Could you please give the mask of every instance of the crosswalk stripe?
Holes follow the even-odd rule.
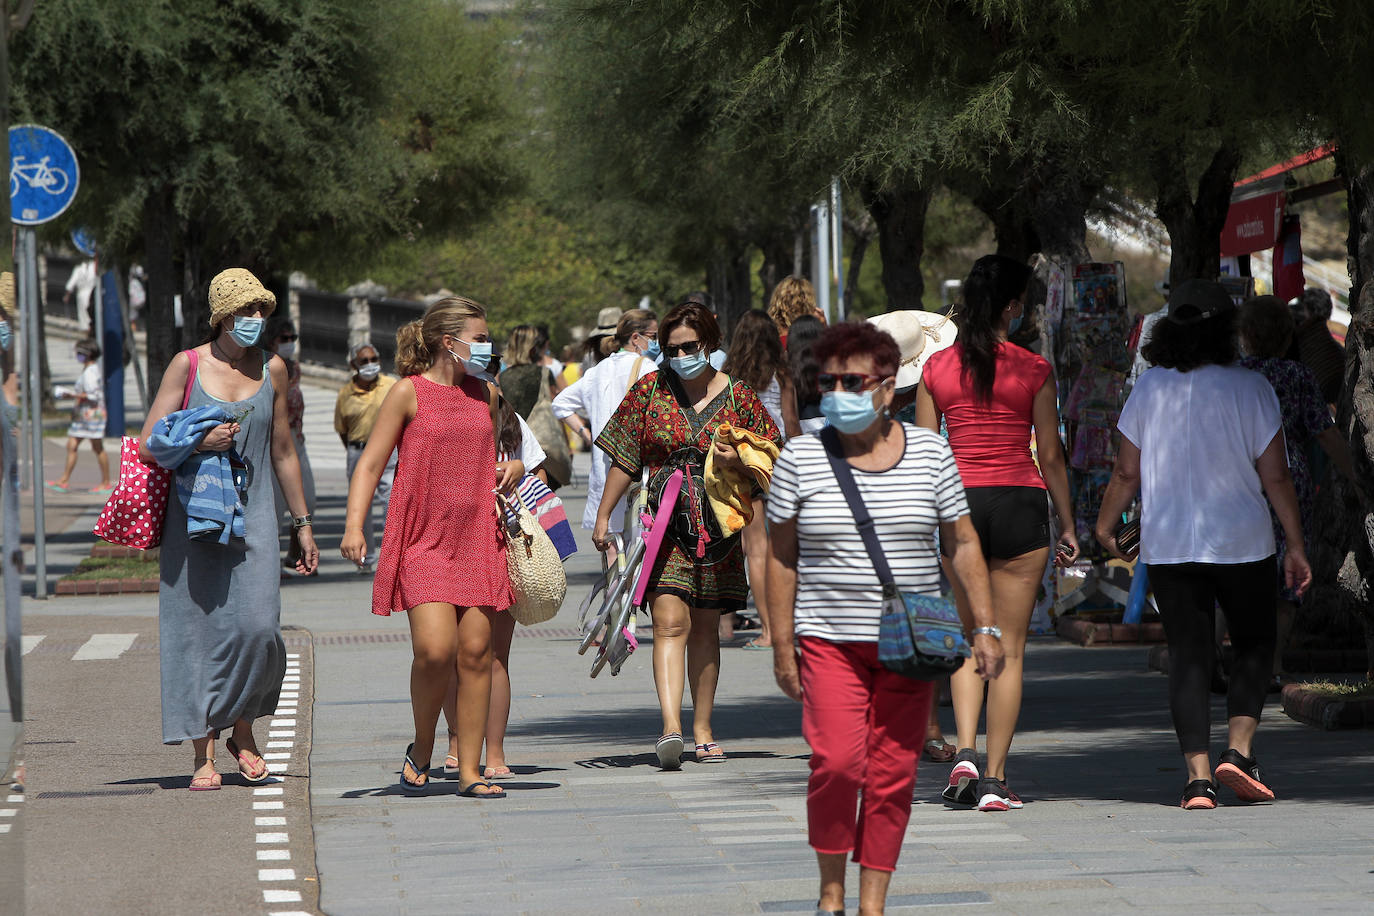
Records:
[[[71,660],[86,660],[113,659],[117,658],[131,646],[137,637],[137,634],[121,633],[123,634],[94,634],[76,652]]]
[[[26,655],[30,652],[45,639],[45,635],[23,635],[21,643],[21,655]]]

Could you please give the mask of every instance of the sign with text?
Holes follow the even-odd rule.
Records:
[[[1281,191],[1231,201],[1220,241],[1220,254],[1224,257],[1244,255],[1274,247],[1280,229],[1285,203],[1285,193]]]

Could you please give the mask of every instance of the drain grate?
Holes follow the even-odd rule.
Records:
[[[119,796],[139,796],[152,794],[155,790],[150,786],[142,786],[138,787],[129,787],[82,791],[49,791],[38,793],[35,798],[42,799],[68,799],[102,797]]]

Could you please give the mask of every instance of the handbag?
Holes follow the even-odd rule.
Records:
[[[730,556],[741,543],[739,531],[728,535],[722,529],[710,505],[705,486],[705,452],[692,446],[686,446],[673,451],[648,482],[648,504],[652,514],[656,516],[666,487],[676,470],[683,473],[681,489],[671,513],[666,533],[694,565],[712,565]]]
[[[541,377],[538,398],[525,420],[545,453],[544,469],[549,479],[550,489],[556,490],[572,481],[572,464],[571,453],[562,431],[562,423],[553,415],[548,383]]]
[[[902,591],[897,588],[876,533],[873,520],[862,499],[834,427],[826,427],[820,434],[832,470],[849,507],[882,587],[882,612],[879,629],[878,658],[884,667],[895,673],[918,680],[934,680],[956,671],[972,653],[963,632],[962,623],[953,604],[937,596]]]
[[[139,455],[140,438],[126,435],[121,442],[119,480],[102,511],[93,529],[93,533],[107,542],[137,549],[150,549],[160,544],[174,472],[154,464],[145,463]],[[198,369],[198,354],[193,350],[187,350],[190,367],[180,410],[186,409]]]
[[[505,534],[508,573],[516,601],[508,609],[514,619],[525,626],[531,626],[551,620],[561,607],[567,591],[567,579],[557,549],[534,515],[518,500],[498,493],[497,502],[505,523],[501,527]]]

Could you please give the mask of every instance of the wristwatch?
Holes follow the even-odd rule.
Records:
[[[293,528],[298,529],[306,527],[313,527],[313,519],[311,514],[307,514],[302,516],[296,517],[293,516]]]
[[[981,626],[973,629],[972,633],[976,635],[981,634],[991,635],[1000,641],[1002,637],[1002,632],[998,626]]]

